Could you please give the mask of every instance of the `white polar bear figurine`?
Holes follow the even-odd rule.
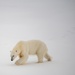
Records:
[[[38,40],[30,40],[28,41],[22,41],[18,42],[11,52],[11,56],[10,54],[11,58],[11,62],[12,61],[18,56],[19,56],[19,59],[14,63],[17,65],[21,65],[25,64],[27,60],[29,55],[37,55],[38,59],[38,63],[42,63],[43,61],[44,56],[48,61],[51,61],[51,57],[48,55],[48,51],[47,47],[42,41]]]

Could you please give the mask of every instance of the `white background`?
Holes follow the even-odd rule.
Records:
[[[73,0],[37,0],[0,0],[0,75],[36,75],[75,75],[75,71],[74,73],[75,67],[75,31],[75,1]],[[51,62],[45,62],[41,64],[36,63],[37,61],[37,60],[36,56],[30,56],[28,60],[26,65],[20,66],[18,66],[14,65],[14,63],[17,59],[13,62],[10,61],[10,52],[17,42],[21,40],[27,41],[28,40],[33,40],[31,39],[36,39],[44,41],[47,44],[49,51],[48,51],[51,56],[53,57],[53,61]]]

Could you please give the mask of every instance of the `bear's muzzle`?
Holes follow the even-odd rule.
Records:
[[[11,60],[12,61],[13,61],[12,57]]]
[[[14,55],[11,57],[11,61],[13,61]]]

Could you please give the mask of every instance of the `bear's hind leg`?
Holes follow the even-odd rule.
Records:
[[[38,53],[37,55],[38,59],[38,63],[43,63],[44,54],[42,53]]]
[[[51,58],[47,52],[44,57],[49,61],[51,61]]]
[[[43,63],[43,56],[40,56],[39,54],[38,59],[38,63]]]

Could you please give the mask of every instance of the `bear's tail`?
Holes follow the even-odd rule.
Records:
[[[52,56],[51,58],[47,52],[45,55],[45,58],[49,61],[53,60],[52,59]]]

